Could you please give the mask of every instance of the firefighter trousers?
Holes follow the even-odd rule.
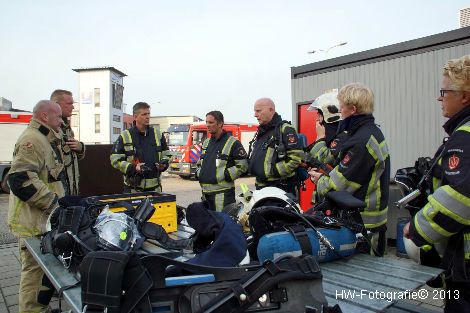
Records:
[[[210,209],[218,212],[222,212],[224,208],[225,207],[230,204],[235,203],[235,188],[230,188],[219,192],[205,193],[203,192],[202,196],[202,200],[206,200],[209,204]]]
[[[38,301],[39,294],[42,289],[42,281],[44,273],[40,266],[36,261],[25,245],[24,239],[20,238],[19,241],[19,251],[21,267],[21,276],[20,280],[18,309],[20,313],[38,313],[49,312],[50,310],[49,306],[41,304]]]

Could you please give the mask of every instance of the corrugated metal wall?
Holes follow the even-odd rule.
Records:
[[[442,68],[447,60],[470,54],[470,43],[404,56],[389,59],[313,75],[292,79],[293,113],[293,120],[297,121],[297,104],[313,100],[327,89],[338,88],[348,83],[355,82],[361,82],[371,87],[375,94],[375,112],[376,122],[380,125],[388,143],[391,152],[392,170],[392,177],[398,168],[409,166],[420,156],[432,156],[445,135],[441,127],[445,120],[441,114],[440,102],[436,100],[438,96],[442,77]]]

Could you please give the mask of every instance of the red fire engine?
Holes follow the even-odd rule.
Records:
[[[176,174],[184,178],[189,178],[195,175],[196,169],[196,164],[200,158],[201,154],[202,146],[203,141],[210,136],[207,129],[205,122],[198,122],[193,124],[184,124],[170,125],[168,130],[169,134],[168,144],[170,151],[173,151],[173,158],[169,168],[168,172],[172,174]],[[258,125],[242,123],[225,123],[222,128],[240,141],[248,153],[249,143],[253,138],[257,130]]]
[[[8,111],[0,111],[0,141],[2,144],[2,149],[0,149],[0,179],[2,190],[9,193],[9,188],[6,182],[6,178],[9,170],[10,170],[13,154],[14,147],[17,140],[21,134],[26,128],[32,116],[32,112]]]

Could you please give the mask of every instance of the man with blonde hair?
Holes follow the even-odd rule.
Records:
[[[339,153],[336,164],[338,164],[327,176],[314,169],[310,170],[311,179],[316,185],[316,192],[321,198],[330,191],[345,190],[366,203],[366,207],[361,214],[361,218],[367,230],[375,234],[371,239],[373,252],[377,255],[383,255],[386,245],[385,233],[386,229],[388,206],[390,171],[390,158],[388,148],[383,135],[381,131],[375,123],[372,113],[374,109],[374,96],[372,90],[367,86],[357,83],[353,83],[345,86],[339,91],[338,96],[342,121],[339,132],[346,132],[346,135],[339,148]]]
[[[85,147],[84,143],[77,140],[71,127],[70,119],[74,108],[73,104],[74,102],[73,97],[71,92],[66,90],[58,89],[53,92],[50,97],[50,100],[58,103],[62,111],[63,124],[61,126],[62,149],[64,154],[64,161],[66,173],[66,183],[64,187],[66,195],[80,195],[79,186],[79,170],[78,161],[83,159],[85,156]]]
[[[8,179],[11,190],[9,202],[8,223],[11,231],[19,236],[19,253],[21,265],[21,276],[19,290],[19,313],[47,312],[48,308],[47,303],[41,302],[41,281],[43,277],[43,271],[25,246],[24,239],[34,237],[39,238],[45,231],[46,221],[49,215],[58,205],[58,199],[64,196],[64,171],[63,156],[61,146],[60,128],[62,121],[61,107],[55,102],[46,100],[42,100],[37,103],[33,110],[33,116],[27,128],[20,136],[14,148],[14,155]]]

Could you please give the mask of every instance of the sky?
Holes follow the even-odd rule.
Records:
[[[214,0],[138,1],[105,0],[55,1],[16,1],[0,0],[0,96],[12,101],[14,108],[29,110],[41,99],[47,99],[54,89],[69,89],[78,98],[78,75],[72,68],[112,66],[128,75],[124,80],[124,102],[129,113],[133,104],[142,100],[150,104],[152,116],[163,115],[195,115],[203,118],[208,111],[221,110],[226,121],[257,122],[253,116],[253,105],[257,98],[270,97],[276,104],[276,110],[287,120],[291,120],[291,67],[303,65],[440,33],[458,28],[459,9],[470,7],[470,1],[451,0],[339,1],[278,0],[260,1],[255,0],[219,1]],[[307,54],[312,50],[325,50],[341,42],[348,42],[343,46],[332,48],[327,56],[322,52]]]

